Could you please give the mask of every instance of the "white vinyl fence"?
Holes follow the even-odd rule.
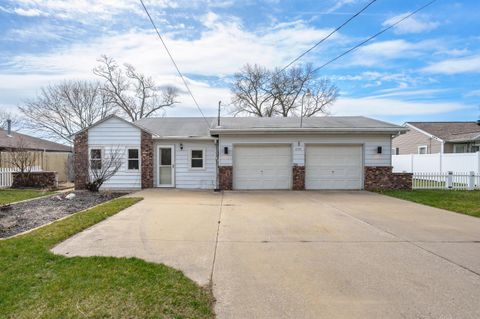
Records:
[[[480,189],[480,174],[476,174],[473,171],[468,173],[462,172],[450,172],[444,173],[436,172],[438,173],[426,172],[421,173],[417,172],[413,173],[413,178],[412,185],[413,189],[448,189],[467,190],[471,190]]]
[[[14,168],[0,168],[0,188],[7,188],[12,186],[13,180],[12,173],[14,172],[18,172],[18,169]],[[33,166],[35,167],[32,167],[31,171],[41,171],[41,167],[37,166]]]
[[[396,155],[392,155],[392,160],[393,172],[425,173],[469,172],[473,172],[476,174],[480,174],[480,152],[474,153],[462,153],[440,154],[441,153],[433,154],[418,154]]]

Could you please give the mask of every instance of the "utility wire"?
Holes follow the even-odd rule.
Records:
[[[292,65],[300,59],[318,46],[333,35],[335,33],[345,26],[347,24],[358,16],[363,12],[377,0],[373,0],[370,2],[359,11],[352,16],[335,29],[322,39],[314,45],[300,55],[285,66],[279,71],[277,72],[279,73],[283,71]]]
[[[157,34],[163,45],[170,58],[171,61],[176,69],[177,72],[181,78],[188,92],[195,104],[199,112],[200,112],[208,127],[210,127],[210,124],[205,116],[191,90],[188,84],[179,68],[174,59],[160,33],[150,14],[143,1],[144,0],[140,0],[140,2],[150,21]]]
[[[315,72],[323,68],[344,56],[349,53],[357,49],[373,39],[389,30],[415,14],[424,9],[432,4],[438,0],[432,0],[421,7],[412,12],[386,28],[385,28],[353,47],[332,59],[322,65],[321,66],[314,69],[313,72]]]

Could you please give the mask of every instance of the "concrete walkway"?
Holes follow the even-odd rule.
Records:
[[[207,285],[212,278],[218,318],[480,318],[480,219],[474,218],[367,192],[227,192],[223,194],[210,192],[171,190],[146,190],[133,195],[144,196],[145,200],[71,238],[54,248],[54,252],[72,256],[77,255],[135,256],[149,261],[160,262],[181,270],[188,276],[202,285]]]

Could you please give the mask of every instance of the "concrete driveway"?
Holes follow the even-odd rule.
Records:
[[[181,270],[199,284],[206,285],[212,280],[218,318],[480,318],[480,219],[453,213],[367,192],[227,192],[223,194],[203,191],[157,190],[141,191],[133,196],[144,196],[145,200],[69,239],[53,249],[57,253],[68,255],[81,255],[136,256],[149,261],[160,262]]]

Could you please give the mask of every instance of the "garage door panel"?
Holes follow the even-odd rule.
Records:
[[[289,189],[291,182],[291,149],[289,145],[264,145],[260,146],[234,146],[234,189]]]
[[[362,151],[362,146],[336,146],[313,145],[307,146],[306,153],[306,189],[362,189],[363,170]]]

